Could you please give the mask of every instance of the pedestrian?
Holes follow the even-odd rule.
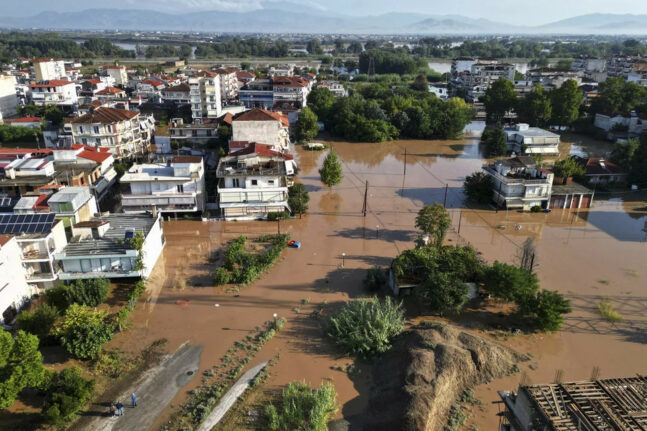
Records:
[[[132,393],[131,397],[132,405],[133,408],[137,406],[137,397],[135,393]]]
[[[116,412],[114,403],[110,403],[109,409],[110,417],[114,417]]]
[[[122,403],[118,401],[116,404],[117,409],[119,417],[124,415],[124,407]]]

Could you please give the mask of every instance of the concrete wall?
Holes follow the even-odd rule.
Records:
[[[255,142],[265,144],[272,146],[280,146],[279,123],[278,121],[233,121],[233,130],[232,141],[244,141]]]
[[[163,239],[163,232],[161,224],[161,216],[158,217],[146,238],[142,249],[143,255],[144,270],[142,272],[142,277],[147,278],[151,273],[164,248],[165,242]]]
[[[13,306],[19,312],[21,308],[34,292],[35,289],[28,285],[25,278],[25,272],[22,266],[21,259],[21,251],[14,236],[9,241],[2,246],[0,250],[0,267],[3,269],[0,272],[0,323],[11,323],[5,322],[2,314],[8,308]]]

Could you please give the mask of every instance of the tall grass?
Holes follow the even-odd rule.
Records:
[[[614,322],[621,321],[623,318],[621,314],[614,310],[612,303],[608,299],[604,299],[598,303],[598,310],[601,316],[610,322]]]

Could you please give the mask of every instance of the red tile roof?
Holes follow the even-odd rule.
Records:
[[[163,90],[163,92],[167,93],[172,92],[189,92],[190,90],[190,86],[186,83],[182,83],[177,85],[169,87]]]
[[[171,163],[201,163],[202,161],[202,157],[200,156],[175,156],[171,161]]]
[[[141,83],[151,85],[157,87],[162,86],[166,85],[165,84],[159,81],[151,79],[146,79],[142,81],[141,82]]]
[[[240,81],[241,78],[255,78],[255,74],[252,73],[247,71],[236,71],[237,77]]]
[[[584,166],[586,171],[586,175],[613,175],[626,174],[622,168],[614,163],[610,161],[606,160],[602,158],[577,158],[576,161]]]
[[[286,77],[288,76],[282,77],[276,76],[272,78],[272,83],[274,86],[291,87],[307,87],[309,83],[307,79],[299,76],[295,77]]]
[[[85,150],[84,150],[79,153],[78,154],[78,158],[79,157],[93,161],[98,163],[102,163],[103,162],[112,156],[110,153],[104,152],[93,151]]]
[[[71,81],[61,80],[49,80],[51,81],[46,81],[42,83],[35,83],[30,85],[31,88],[42,88],[55,87],[59,87],[67,85],[72,85],[75,83]]]
[[[223,123],[224,123],[230,126],[232,125],[233,118],[233,114],[231,112],[227,112],[223,117]]]
[[[100,84],[102,81],[99,79],[89,79],[84,82],[87,82],[93,84]]]
[[[268,145],[254,142],[238,151],[231,153],[230,151],[229,155],[237,156],[255,154],[259,156],[270,157],[280,157],[286,160],[292,160],[293,156],[291,154],[281,153],[270,149]]]
[[[0,148],[0,156],[15,155],[21,155],[32,154],[35,156],[46,156],[52,154],[53,150],[49,149],[42,149],[16,148]]]
[[[109,124],[121,121],[130,120],[138,116],[139,112],[106,107],[99,107],[92,112],[72,119],[69,122],[73,124],[89,124],[96,123]]]
[[[106,87],[106,88],[96,93],[98,95],[115,95],[125,93],[125,91],[121,89],[114,87]]]
[[[32,60],[32,63],[36,63],[54,61],[62,61],[62,59],[60,58],[51,57],[49,58],[36,58]]]
[[[13,237],[14,236],[8,235],[0,235],[0,246],[3,246],[10,241]]]
[[[10,119],[6,120],[11,123],[26,123],[35,122],[39,122],[43,119],[40,117],[20,117],[22,118]]]
[[[252,110],[245,112],[241,115],[232,121],[280,121],[284,127],[289,127],[289,122],[287,116],[283,114],[258,108],[253,108]]]

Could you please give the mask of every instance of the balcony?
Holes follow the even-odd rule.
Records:
[[[50,261],[50,256],[47,251],[30,249],[31,250],[24,250],[22,255],[22,259],[26,261]]]

